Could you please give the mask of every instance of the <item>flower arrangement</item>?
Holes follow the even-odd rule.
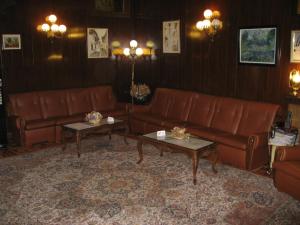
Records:
[[[103,117],[101,113],[94,111],[91,112],[87,114],[86,115],[85,120],[90,123],[94,125],[100,123]]]
[[[145,84],[132,84],[130,92],[130,95],[135,98],[139,100],[144,100],[146,96],[148,96],[151,92],[149,87]]]
[[[174,127],[171,131],[171,135],[173,138],[180,139],[180,140],[183,139],[189,139],[190,135],[189,133],[184,133],[186,132],[186,128]]]

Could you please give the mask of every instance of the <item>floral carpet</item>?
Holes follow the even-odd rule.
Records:
[[[113,134],[111,142],[106,136],[94,137],[83,140],[81,157],[77,158],[75,143],[68,145],[66,150],[62,151],[60,147],[53,147],[33,153],[8,158],[0,159],[0,225],[37,225],[42,224],[85,225],[191,225],[212,224],[221,225],[225,224],[242,225],[269,225],[300,224],[300,202],[283,193],[278,192],[273,186],[272,179],[220,164],[217,165],[218,173],[214,174],[208,161],[200,159],[197,177],[198,181],[197,185],[193,185],[191,159],[183,154],[176,153],[165,153],[163,157],[159,157],[159,151],[149,145],[144,146],[144,160],[140,165],[136,164],[138,157],[135,140],[129,139],[129,145],[124,144],[122,137]]]

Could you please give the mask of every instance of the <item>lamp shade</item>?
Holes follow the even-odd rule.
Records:
[[[139,43],[135,40],[131,40],[130,43],[130,47],[132,48],[136,48],[138,44]]]
[[[129,56],[130,54],[130,49],[129,48],[125,48],[123,51],[123,53],[125,56]]]
[[[139,56],[143,55],[143,49],[141,48],[137,48],[136,51],[136,55]]]

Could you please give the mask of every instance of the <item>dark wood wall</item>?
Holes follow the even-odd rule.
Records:
[[[290,45],[290,34],[292,29],[300,29],[300,15],[296,15],[296,0],[254,0],[250,1],[236,0],[180,0],[168,1],[129,0],[130,6],[129,15],[105,15],[95,12],[93,0],[86,1],[74,0],[47,0],[43,1],[35,0],[4,0],[17,3],[10,7],[6,7],[1,14],[0,33],[20,33],[22,37],[22,50],[3,51],[5,74],[4,80],[6,85],[7,93],[12,93],[37,90],[56,89],[90,86],[100,84],[112,84],[120,100],[127,100],[130,81],[130,62],[125,59],[87,59],[86,44],[86,31],[87,27],[109,28],[109,42],[116,40],[121,42],[122,47],[128,46],[130,39],[136,38],[143,47],[149,39],[155,42],[156,59],[142,58],[137,62],[136,73],[136,81],[145,82],[153,88],[160,86],[200,91],[205,93],[253,100],[283,103],[285,96],[288,92],[288,74],[290,69],[299,65],[289,63]],[[244,65],[238,64],[238,28],[247,26],[276,26],[278,30],[277,64],[273,66]],[[224,24],[224,29],[213,43],[205,38],[198,38],[199,34],[195,29],[195,23],[202,18],[202,12],[209,7],[220,10]],[[51,11],[55,12],[59,19],[67,25],[70,31],[85,34],[80,38],[49,39],[36,31],[36,27]],[[162,54],[162,20],[181,19],[181,54]],[[47,61],[48,56],[54,53],[63,54],[63,59],[59,61]]]

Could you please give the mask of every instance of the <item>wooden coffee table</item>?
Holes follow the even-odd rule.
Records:
[[[72,133],[76,138],[76,140],[78,159],[80,156],[81,140],[85,137],[90,134],[97,133],[106,133],[109,135],[109,139],[111,139],[111,135],[113,131],[119,129],[123,129],[125,130],[124,137],[124,141],[127,145],[128,143],[126,137],[127,137],[129,130],[128,122],[126,121],[121,120],[117,119],[114,119],[114,123],[109,123],[106,118],[104,119],[102,119],[102,120],[99,124],[93,125],[87,122],[80,122],[69,124],[63,125],[62,128],[62,138],[63,148],[61,149],[65,150],[66,148],[67,143],[66,142],[65,137],[67,133]]]
[[[196,179],[197,169],[198,167],[199,157],[204,154],[209,153],[209,154],[214,153],[215,157],[212,163],[212,169],[214,173],[218,173],[215,167],[218,159],[218,152],[217,154],[215,143],[210,141],[204,140],[195,136],[191,136],[189,139],[183,140],[179,140],[172,137],[170,132],[166,132],[166,136],[164,139],[158,138],[156,132],[155,132],[139,136],[138,139],[137,147],[139,154],[139,159],[138,164],[143,161],[143,152],[142,148],[143,144],[150,144],[154,146],[160,150],[160,155],[163,156],[163,151],[176,152],[180,152],[185,153],[190,156],[191,156],[192,160],[193,172],[193,182],[195,185],[197,181]]]

